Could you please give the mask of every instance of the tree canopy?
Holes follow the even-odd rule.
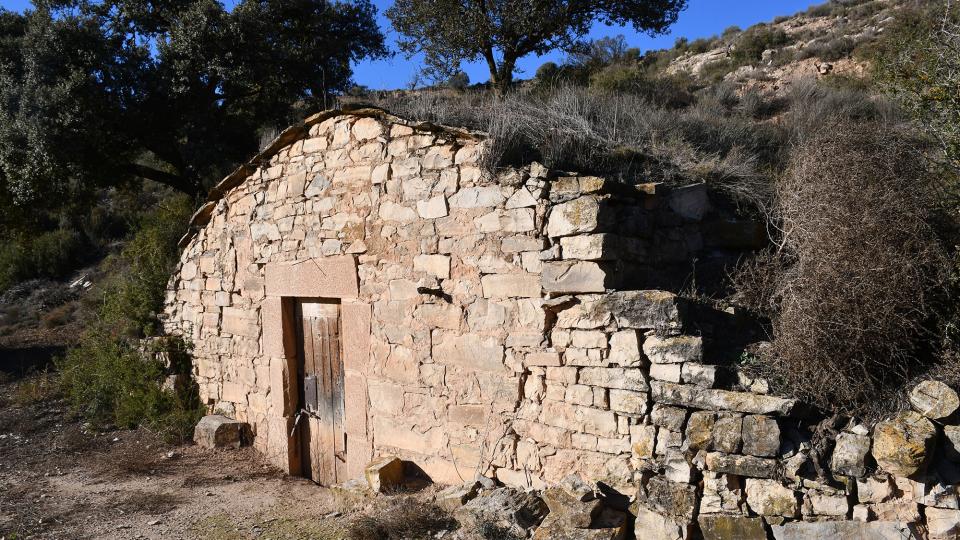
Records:
[[[394,27],[402,36],[398,44],[408,54],[425,53],[428,73],[442,79],[459,70],[462,61],[485,60],[489,70],[492,84],[501,93],[511,85],[517,60],[531,53],[542,54],[555,49],[574,51],[595,21],[611,24],[632,24],[636,30],[653,34],[665,31],[676,19],[679,13],[686,5],[686,0],[398,0],[386,12]]]
[[[149,178],[195,196],[202,194],[210,182],[257,149],[259,129],[289,124],[295,115],[324,106],[328,97],[347,88],[351,82],[351,61],[386,55],[385,41],[375,21],[376,9],[368,0],[243,0],[230,12],[218,0],[42,0],[24,14],[0,10],[0,203],[21,208],[49,207],[90,196],[98,188]]]

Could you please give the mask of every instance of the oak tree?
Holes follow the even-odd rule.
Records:
[[[257,150],[260,129],[286,125],[299,115],[325,106],[327,99],[351,84],[351,62],[386,54],[383,36],[375,21],[376,9],[368,0],[242,0],[229,11],[217,0],[35,0],[35,8],[18,14],[0,9],[0,204],[29,208],[50,207],[93,195],[99,189],[147,178],[200,197],[212,181]]]
[[[424,53],[427,65],[426,70],[437,78],[443,78],[457,71],[463,61],[482,60],[487,64],[492,85],[501,94],[507,90],[512,82],[517,60],[529,54],[542,54],[555,49],[573,51],[595,22],[620,25],[631,24],[636,30],[653,34],[664,32],[676,19],[679,12],[687,5],[685,0],[397,0],[386,13],[400,36],[399,47],[408,54]]]

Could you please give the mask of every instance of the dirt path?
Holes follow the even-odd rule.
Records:
[[[251,448],[232,451],[209,451],[194,446],[168,447],[145,430],[92,433],[68,415],[65,405],[55,398],[23,399],[16,383],[0,384],[0,540],[35,538],[64,539],[102,538],[133,539],[297,539],[384,538],[375,525],[384,504],[416,505],[425,495],[402,502],[404,496],[349,501],[334,496],[334,492],[303,479],[287,477],[261,459]],[[423,537],[436,537],[436,531],[426,530]]]

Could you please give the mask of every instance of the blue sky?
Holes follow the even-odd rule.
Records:
[[[595,38],[611,35],[624,34],[629,45],[646,50],[670,47],[678,36],[692,39],[718,34],[731,25],[737,25],[744,28],[758,22],[768,21],[779,15],[789,15],[826,0],[689,0],[689,5],[667,35],[652,37],[636,33],[631,28],[609,27],[597,23],[592,29],[588,37]],[[376,89],[402,88],[408,85],[418,71],[420,63],[418,58],[408,59],[399,54],[390,59],[364,62],[355,66],[355,79],[357,83]],[[529,56],[518,61],[519,78],[531,77],[538,66],[549,60],[558,61],[564,58],[564,53],[554,52],[541,57]],[[391,44],[395,42],[395,34],[383,14],[384,10],[392,4],[392,0],[373,0],[379,9],[379,21]],[[473,82],[481,82],[489,79],[485,65],[471,63],[463,67]],[[18,11],[30,6],[29,0],[0,0],[0,6]],[[236,0],[226,0],[229,6]]]

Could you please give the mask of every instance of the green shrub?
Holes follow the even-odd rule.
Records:
[[[10,233],[0,240],[0,292],[18,282],[34,278],[62,278],[88,258],[89,247],[82,234],[68,229],[61,228],[39,233],[22,232]]]
[[[763,25],[751,27],[737,38],[731,57],[737,66],[752,64],[761,60],[762,54],[766,49],[776,49],[791,42],[784,30]]]
[[[143,218],[139,230],[110,264],[112,277],[105,286],[97,319],[84,334],[79,346],[69,351],[56,365],[60,371],[62,388],[73,409],[98,426],[114,424],[123,427],[145,426],[155,430],[171,441],[183,441],[204,411],[194,387],[176,390],[165,390],[160,386],[168,369],[151,354],[143,354],[138,348],[139,338],[155,335],[159,329],[157,314],[160,310],[167,280],[178,256],[177,241],[190,214],[191,205],[188,197],[178,196],[164,200]],[[173,340],[164,340],[174,365],[169,372],[183,373],[185,346]]]

